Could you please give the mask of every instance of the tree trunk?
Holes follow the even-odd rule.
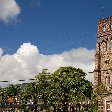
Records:
[[[56,107],[54,103],[53,108],[54,108],[53,112],[56,112]]]
[[[36,99],[34,102],[34,112],[38,112],[37,101]]]
[[[63,112],[68,112],[68,101],[65,91],[64,93],[64,99],[62,104],[62,108]]]

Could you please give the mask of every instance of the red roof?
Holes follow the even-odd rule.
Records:
[[[10,97],[7,99],[7,102],[11,103],[15,102],[15,99]]]

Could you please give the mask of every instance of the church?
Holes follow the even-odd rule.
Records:
[[[106,91],[101,91],[100,95],[99,93],[98,96],[98,112],[112,112],[112,90],[111,92],[112,88],[112,17],[107,17],[109,18],[104,18],[98,21],[97,39],[96,48],[95,61],[94,78],[94,88],[96,88],[102,85],[104,86],[102,87],[104,87]]]

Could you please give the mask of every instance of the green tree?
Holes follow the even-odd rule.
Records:
[[[91,94],[92,88],[91,83],[85,79],[86,73],[82,70],[78,68],[79,69],[77,69],[73,67],[61,67],[61,68],[57,70],[57,71],[52,74],[51,83],[51,90],[49,95],[51,103],[55,102],[55,105],[60,104],[60,105],[57,109],[57,111],[61,111],[62,110],[64,112],[68,112],[68,108],[69,104],[71,104],[75,105],[79,103],[79,105],[82,101],[82,103],[86,100],[84,99],[89,99],[91,98]],[[80,108],[79,111],[81,112]],[[61,109],[61,110],[58,109],[62,108]],[[74,110],[73,108],[72,110]]]
[[[15,99],[16,96],[17,98],[19,94],[21,89],[20,87],[21,86],[17,84],[15,85],[11,84],[11,85],[8,86],[10,87],[6,87],[6,93],[8,97],[13,97]]]
[[[86,74],[83,70],[74,68],[75,67],[62,67],[58,69],[58,70],[51,74],[47,72],[47,69],[43,69],[41,73],[38,74],[35,78],[36,78],[35,82],[33,82],[26,84],[15,85],[11,85],[8,87],[0,90],[1,99],[5,101],[6,101],[7,97],[7,96],[12,97],[17,97],[19,101],[20,107],[19,105],[20,111],[28,112],[32,112],[32,111],[36,112],[38,111],[42,111],[46,110],[46,112],[76,112],[74,111],[81,112],[97,112],[97,101],[92,89],[92,83],[85,79]]]
[[[42,110],[45,109],[47,110],[46,105],[47,107],[48,97],[47,99],[49,92],[48,93],[49,89],[48,88],[50,85],[48,78],[49,73],[47,73],[47,69],[43,69],[41,74],[40,72],[36,77],[36,78],[35,82],[28,83],[25,87],[21,92],[20,98],[21,104],[22,109],[30,111],[34,111],[37,112],[40,108],[40,111],[44,111]],[[26,105],[31,103],[31,101],[34,106],[28,108]]]
[[[18,99],[19,99],[19,109],[22,111],[24,111],[30,110],[30,106],[29,109],[27,105],[30,99],[31,100],[32,100],[32,96],[31,92],[33,91],[31,91],[32,89],[30,85],[29,87],[30,83],[29,84],[25,83],[24,83],[20,85],[21,89]],[[28,111],[28,112],[29,112],[30,111]]]
[[[51,82],[50,77],[51,77],[50,73],[47,72],[47,69],[43,69],[41,74],[40,72],[36,77],[37,80],[36,83],[38,86],[38,103],[42,105],[40,106],[42,106],[40,110],[43,111],[41,110],[46,109],[46,110],[47,112],[47,108],[49,111],[48,107],[46,108],[46,106],[47,106],[49,102],[48,99],[50,90]]]

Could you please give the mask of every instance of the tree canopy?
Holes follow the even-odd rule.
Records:
[[[0,92],[0,94],[3,101],[3,99],[7,99],[7,97],[10,97],[17,98],[19,106],[18,107],[18,108],[27,112],[31,112],[34,111],[34,112],[46,110],[46,112],[75,112],[75,110],[78,112],[82,112],[86,111],[91,112],[95,112],[94,109],[90,109],[90,108],[94,108],[96,109],[95,105],[96,101],[93,99],[95,98],[93,94],[92,85],[89,81],[85,79],[86,74],[83,70],[72,67],[60,67],[58,70],[53,73],[52,74],[48,73],[47,69],[42,70],[42,72],[36,75],[35,79],[37,79],[35,81],[27,84],[17,85],[11,85],[3,90],[2,88]],[[87,108],[88,106],[89,108],[89,109]]]

